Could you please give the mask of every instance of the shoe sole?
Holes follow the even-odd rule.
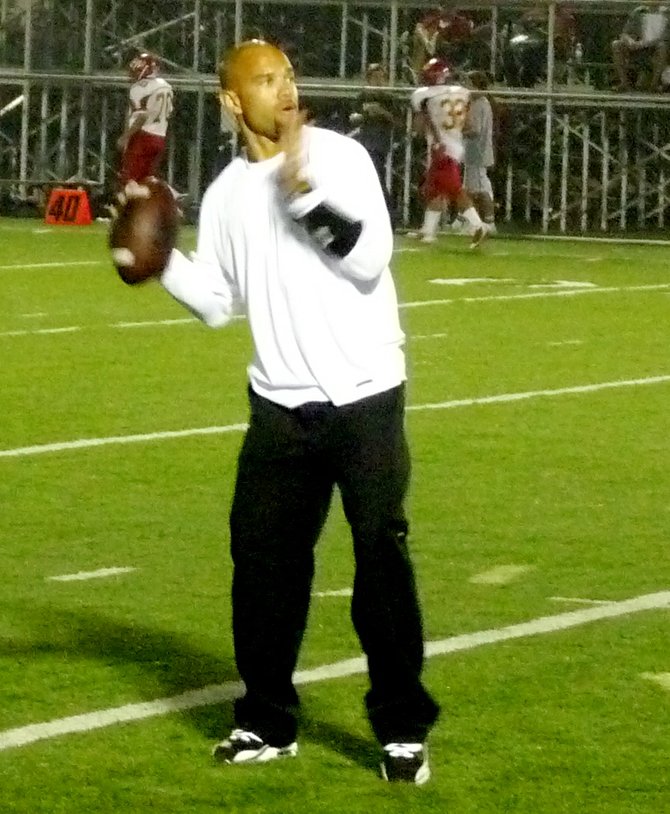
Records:
[[[422,785],[428,782],[431,776],[430,765],[426,762],[424,762],[417,772],[413,780],[396,779],[389,781],[385,765],[382,761],[381,766],[381,775],[384,780],[388,782],[394,782],[411,783],[415,785]]]
[[[298,746],[295,742],[285,747],[274,747],[269,745],[265,745],[259,749],[250,749],[239,751],[232,757],[228,757],[224,756],[224,749],[218,745],[214,747],[212,754],[214,758],[229,765],[248,763],[262,763],[277,759],[297,756]]]

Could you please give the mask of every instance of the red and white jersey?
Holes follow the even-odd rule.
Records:
[[[146,120],[140,129],[154,135],[166,137],[169,119],[173,109],[173,91],[169,83],[161,77],[153,76],[134,82],[130,89],[129,126],[132,126],[139,115],[147,115]]]
[[[462,131],[465,122],[470,95],[469,90],[459,85],[452,84],[421,87],[415,90],[411,97],[412,108],[417,112],[422,112],[427,116],[429,123],[426,129],[426,133],[429,149],[437,138],[447,154],[456,161],[462,161],[464,150]]]

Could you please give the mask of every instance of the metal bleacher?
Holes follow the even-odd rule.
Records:
[[[324,126],[343,127],[360,91],[362,70],[369,61],[387,64],[391,93],[406,113],[404,130],[398,133],[389,168],[389,183],[403,223],[408,226],[418,218],[416,187],[424,156],[423,145],[414,137],[407,102],[411,89],[406,50],[408,34],[434,2],[387,0],[295,0],[291,3],[253,0],[79,0],[0,0],[0,214],[4,203],[36,200],[50,184],[83,183],[100,190],[111,184],[116,159],[114,144],[122,126],[127,100],[126,62],[133,49],[148,48],[160,54],[177,96],[166,171],[169,182],[198,201],[205,187],[235,150],[235,140],[223,125],[216,99],[216,63],[227,46],[251,36],[271,37],[287,46],[299,65],[301,95]],[[494,178],[499,223],[549,234],[594,234],[663,237],[670,212],[670,94],[613,91],[610,41],[635,3],[629,0],[576,0],[572,4],[585,49],[582,60],[560,65],[548,35],[545,74],[531,87],[513,87],[501,69],[499,56],[504,21],[529,5],[545,8],[548,33],[552,33],[557,5],[551,2],[525,4],[519,0],[482,3],[465,0],[458,6],[491,33],[479,55],[494,78],[492,92],[501,121]]]

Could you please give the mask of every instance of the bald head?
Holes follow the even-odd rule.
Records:
[[[260,63],[269,57],[284,60],[286,64],[290,64],[285,54],[277,47],[263,40],[253,39],[239,43],[228,50],[219,64],[218,71],[219,80],[221,88],[225,90],[236,90],[244,79],[257,70]]]
[[[221,85],[219,96],[223,108],[228,116],[236,121],[238,128],[248,145],[253,141],[256,154],[264,153],[268,157],[279,149],[278,144],[281,131],[296,117],[298,110],[298,95],[293,68],[290,61],[281,49],[262,40],[250,40],[239,44],[228,51],[219,66],[219,77]],[[256,149],[260,141],[264,144],[263,149]]]

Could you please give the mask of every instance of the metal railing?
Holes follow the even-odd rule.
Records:
[[[86,14],[73,21],[74,0],[48,3],[50,25],[72,26],[60,66],[39,67],[53,58],[42,53],[35,9],[41,0],[22,0],[22,10],[0,0],[0,25],[23,25],[22,36],[13,38],[16,64],[0,66],[0,123],[0,175],[18,196],[29,197],[32,180],[82,178],[103,186],[112,182],[117,159],[114,145],[125,114],[128,84],[121,67],[129,46],[159,47],[178,100],[172,123],[166,172],[169,182],[198,200],[209,182],[236,148],[223,127],[217,103],[214,67],[219,53],[265,19],[268,28],[281,9],[294,14],[306,7],[328,9],[340,30],[329,30],[331,76],[300,81],[301,94],[324,121],[335,111],[345,120],[361,89],[361,70],[368,60],[388,62],[392,80],[387,92],[406,110],[411,87],[404,83],[400,29],[426,3],[374,2],[257,2],[250,0],[181,0],[168,4],[146,2],[155,10],[152,18],[142,14],[142,2],[134,3],[130,17],[124,11],[129,5],[113,0],[85,0]],[[500,218],[548,232],[575,233],[664,229],[669,214],[670,97],[662,94],[621,94],[595,89],[590,82],[592,67],[587,62],[569,77],[573,84],[562,84],[553,49],[554,4],[546,2],[548,35],[546,74],[542,87],[510,88],[497,84],[492,91],[507,128],[500,140],[494,178]],[[424,156],[424,146],[413,136],[409,111],[404,130],[397,134],[390,169],[392,193],[404,224],[411,224],[419,216],[416,188]],[[464,4],[480,18],[498,21],[508,3]],[[625,14],[632,2],[597,3],[599,14]],[[495,62],[498,36],[493,28],[489,58]],[[312,12],[301,16],[308,21],[316,18]]]

